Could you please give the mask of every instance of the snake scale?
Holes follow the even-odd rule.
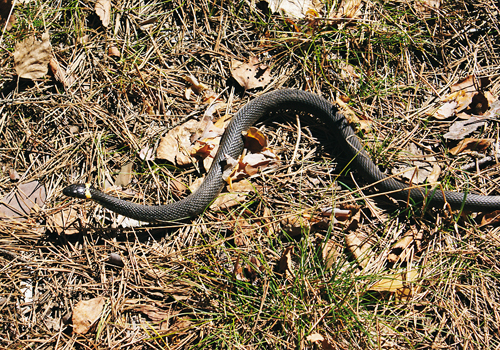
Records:
[[[218,196],[225,184],[222,175],[223,169],[229,156],[237,160],[243,150],[244,144],[242,132],[246,131],[258,120],[273,111],[280,110],[291,110],[307,112],[317,117],[330,127],[332,134],[349,156],[353,158],[354,165],[362,173],[364,178],[375,183],[378,189],[389,193],[395,197],[405,199],[409,197],[418,202],[426,200],[428,204],[438,207],[448,203],[451,207],[474,211],[491,211],[500,208],[500,196],[487,196],[468,193],[443,191],[427,191],[423,188],[408,189],[409,186],[383,174],[364,149],[359,139],[342,114],[338,112],[335,106],[327,100],[315,94],[301,90],[285,89],[266,93],[254,99],[241,108],[232,119],[223,136],[217,153],[204,181],[200,187],[193,193],[181,200],[170,204],[153,206],[137,204],[108,195],[88,185],[82,184],[74,184],[64,188],[63,193],[67,196],[83,199],[91,199],[112,211],[137,220],[148,222],[171,222],[199,215]]]

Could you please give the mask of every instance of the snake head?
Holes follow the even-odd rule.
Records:
[[[91,188],[90,184],[73,184],[63,189],[63,194],[67,196],[82,199],[91,199],[92,195],[91,197],[90,188]]]

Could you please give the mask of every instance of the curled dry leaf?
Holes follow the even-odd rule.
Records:
[[[11,181],[18,181],[20,179],[20,175],[19,174],[15,169],[11,168],[9,170],[9,177]]]
[[[125,264],[124,264],[123,260],[119,254],[115,253],[110,253],[108,257],[108,264],[113,265],[119,267],[124,267]]]
[[[219,109],[226,105],[223,102],[214,104],[209,107],[200,121],[191,120],[170,130],[160,141],[157,151],[157,158],[161,159],[165,159],[180,166],[186,165],[192,163],[193,156],[204,159],[204,166],[207,171],[210,167],[214,157],[218,149],[220,138],[224,131],[224,127],[230,117],[226,116],[220,118],[215,124],[211,121],[212,115]]]
[[[263,148],[267,147],[267,138],[261,131],[254,127],[250,127],[248,131],[243,133],[244,139],[245,137],[244,144],[245,148],[249,150],[250,152],[255,153],[262,152]]]
[[[231,63],[231,73],[234,79],[246,90],[265,86],[269,84],[272,79],[269,67],[266,65],[260,64],[257,57],[254,56],[250,58],[248,63],[244,63],[237,61],[233,60]]]
[[[460,90],[450,94],[442,100],[445,102],[455,102],[454,108],[453,110],[453,114],[459,113],[460,112],[467,108],[471,103],[473,99],[474,95],[474,93],[468,92],[464,90]]]
[[[111,45],[108,49],[108,56],[113,57],[119,57],[121,56],[120,51],[115,45]]]
[[[98,16],[101,20],[102,25],[107,28],[108,27],[110,22],[111,8],[111,1],[109,0],[97,0],[96,4],[95,5],[95,11]]]
[[[469,75],[451,86],[450,87],[450,92],[453,93],[459,91],[464,91],[473,93],[486,88],[489,83],[489,79],[487,77],[483,78],[478,78],[472,75]]]
[[[60,66],[57,60],[53,57],[51,57],[49,63],[49,67],[56,80],[65,85],[66,75],[66,73],[64,69]]]
[[[411,253],[408,249],[413,242],[415,242],[415,238],[412,232],[410,231],[402,238],[392,247],[391,252],[388,256],[387,260],[392,263],[396,263],[398,260],[402,261],[406,261],[406,259],[410,257]]]
[[[236,170],[238,165],[239,164],[237,160],[228,155],[227,154],[225,158],[226,163],[224,166],[222,176],[223,180],[231,184],[232,179],[231,177]]]
[[[261,271],[261,268],[262,264],[255,256],[251,256],[247,265],[246,270],[248,274],[250,280],[253,281],[258,277]]]
[[[154,160],[154,150],[152,147],[148,146],[144,146],[140,151],[139,154],[139,158],[146,161],[150,161]]]
[[[494,212],[484,214],[481,220],[481,226],[488,225],[498,225],[500,222],[500,210],[495,210],[497,211],[492,211]]]
[[[72,320],[73,328],[73,332],[77,334],[86,334],[93,325],[99,318],[103,309],[105,302],[105,297],[98,297],[92,299],[79,301],[76,305],[73,310]]]
[[[279,163],[279,157],[271,150],[267,148],[267,137],[260,131],[256,128],[252,127],[244,134],[246,151],[250,152],[244,152],[240,158],[236,168],[234,170],[230,175],[230,181],[241,179],[249,176],[253,176],[264,169],[277,166]]]
[[[356,71],[355,67],[352,65],[342,61],[339,66],[340,70],[341,70],[340,75],[343,80],[349,80],[353,79],[355,80],[359,80],[360,76]]]
[[[460,141],[458,145],[451,149],[450,152],[452,155],[456,155],[460,153],[476,151],[478,152],[485,151],[492,144],[492,140],[488,139],[481,139],[467,138],[461,141]]]
[[[204,84],[199,82],[194,76],[190,74],[191,75],[187,75],[184,77],[185,79],[190,85],[189,89],[190,89],[197,94],[199,94],[208,89],[207,85]]]
[[[479,79],[471,75],[461,80],[450,87],[450,93],[441,100],[445,103],[433,113],[434,117],[438,119],[445,119],[457,114],[460,118],[465,119],[470,118],[471,114],[483,114],[488,109],[489,101],[482,90],[489,84],[489,80],[486,78]],[[466,108],[469,113],[459,113],[465,110]]]
[[[21,42],[16,44],[14,54],[13,52],[14,60],[14,66],[19,78],[36,79],[43,77],[48,71],[48,63],[50,62],[51,54],[51,46],[48,33],[47,32],[42,35],[42,41],[37,41],[34,36],[30,36]]]
[[[283,252],[279,262],[278,269],[279,267],[279,272],[285,272],[287,280],[288,279],[290,279],[294,277],[294,271],[292,263],[292,260],[293,246],[288,246]]]

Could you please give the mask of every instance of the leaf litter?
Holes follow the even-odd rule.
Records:
[[[90,182],[104,188],[120,178],[133,195],[122,195],[139,203],[164,203],[181,198],[209,166],[198,158],[210,159],[212,127],[193,127],[186,165],[154,157],[155,144],[174,126],[206,113],[217,123],[264,89],[290,87],[313,91],[335,102],[335,92],[365,140],[368,149],[387,174],[395,163],[409,157],[400,150],[413,143],[436,159],[449,186],[495,194],[496,164],[469,172],[465,185],[460,174],[464,152],[452,157],[444,150],[458,144],[441,138],[453,118],[484,118],[485,124],[458,139],[494,140],[497,136],[495,97],[497,90],[495,40],[483,28],[475,8],[466,12],[471,21],[449,23],[449,9],[430,1],[384,5],[347,1],[307,9],[302,19],[272,15],[251,4],[242,4],[236,18],[226,3],[207,12],[200,3],[170,8],[171,3],[139,5],[113,12],[105,10],[97,31],[83,23],[77,28],[51,25],[60,13],[44,1],[33,15],[20,5],[21,21],[35,15],[35,23],[23,23],[1,43],[13,52],[16,38],[27,37],[23,29],[43,21],[51,34],[50,69],[54,79],[41,79],[44,60],[35,59],[25,70],[41,75],[32,85],[9,91],[10,81],[16,74],[15,61],[4,49],[0,117],[3,147],[2,170],[16,169],[23,175],[15,181],[6,175],[1,185],[5,193],[25,182],[43,179],[48,196],[38,209],[35,205],[27,221],[3,220],[0,253],[2,264],[0,304],[5,311],[1,346],[16,347],[37,344],[72,347],[93,338],[97,347],[201,347],[257,341],[271,348],[304,347],[309,340],[324,348],[406,348],[409,342],[426,347],[467,348],[469,343],[486,348],[494,347],[495,315],[492,305],[498,301],[497,245],[492,216],[455,216],[446,211],[408,207],[405,212],[388,212],[383,198],[348,176],[337,177],[346,164],[333,164],[324,141],[317,142],[315,121],[298,129],[279,118],[263,133],[280,156],[279,173],[254,163],[251,182],[230,180],[229,193],[244,183],[241,200],[209,211],[179,228],[120,227],[93,204],[63,198],[60,189],[72,182]],[[99,298],[103,293],[113,301],[97,316],[82,317],[85,335],[66,336],[77,301]],[[425,115],[424,101],[438,98],[457,73],[476,74],[448,96],[452,106],[443,121]],[[231,78],[232,60],[245,61],[240,57],[260,57],[241,78],[252,81],[241,95]],[[408,31],[408,41],[398,42],[397,34],[409,26],[444,35],[422,37]],[[433,50],[432,62],[415,53],[415,47]],[[115,253],[124,264],[111,264],[110,255]],[[489,76],[492,82],[484,86],[478,73]],[[90,6],[75,16],[95,14]],[[410,157],[425,162],[427,155],[418,153]],[[391,9],[406,16],[393,21]],[[443,320],[455,324],[452,330],[442,328]],[[252,87],[267,73],[265,85]],[[406,131],[425,118],[425,126]],[[423,320],[416,328],[407,318]],[[133,163],[133,177],[123,166]],[[465,15],[453,4],[454,16]],[[492,146],[469,153],[494,151]],[[109,50],[119,44],[120,56]],[[352,52],[363,52],[361,61]],[[483,2],[476,7],[490,11]],[[392,66],[395,59],[406,62]],[[350,210],[353,201],[359,208]]]

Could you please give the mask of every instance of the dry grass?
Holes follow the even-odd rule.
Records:
[[[105,31],[93,10],[94,2],[42,1],[16,5],[17,25],[0,42],[0,138],[2,174],[0,187],[6,195],[19,185],[8,177],[9,168],[21,174],[21,183],[40,180],[48,190],[46,204],[23,222],[0,221],[0,348],[192,348],[457,349],[500,349],[500,240],[497,226],[480,226],[480,216],[395,205],[383,195],[367,200],[374,193],[359,173],[338,175],[349,162],[334,145],[327,131],[312,118],[301,119],[301,141],[295,158],[297,128],[294,113],[283,113],[266,127],[273,148],[282,151],[282,168],[251,179],[257,190],[243,205],[224,211],[210,211],[177,227],[121,228],[110,214],[91,203],[66,199],[60,190],[70,183],[90,182],[100,188],[112,183],[123,165],[133,162],[134,176],[127,189],[148,203],[165,203],[187,195],[172,183],[172,178],[189,186],[200,174],[197,167],[178,168],[166,162],[142,161],[137,154],[146,146],[156,146],[164,133],[188,118],[199,118],[207,108],[199,96],[186,100],[184,75],[192,74],[228,102],[227,112],[233,113],[262,90],[243,92],[231,78],[230,61],[256,55],[273,68],[274,80],[265,90],[291,87],[310,90],[334,101],[336,93],[347,96],[354,111],[373,120],[372,131],[362,135],[372,156],[385,169],[406,158],[402,152],[412,142],[437,159],[443,171],[441,181],[449,189],[469,188],[485,194],[496,194],[499,177],[496,162],[480,171],[465,173],[458,169],[472,160],[469,155],[451,156],[447,151],[455,144],[442,139],[451,122],[437,120],[424,114],[458,79],[472,74],[491,79],[489,90],[498,95],[500,59],[499,10],[492,1],[446,3],[437,11],[419,12],[414,2],[364,2],[361,17],[351,23],[292,21],[268,13],[262,2],[252,9],[249,2],[140,1],[114,2],[111,26]],[[16,78],[12,54],[16,42],[33,33],[39,36],[48,29],[55,57],[75,81],[66,87],[49,75],[35,81]],[[322,221],[313,225],[294,225],[293,233],[282,226],[283,218],[317,211],[326,206],[346,207],[350,202],[362,207],[356,229]],[[103,296],[106,300],[99,320],[85,335],[72,333],[71,316],[77,302]],[[402,300],[395,293],[366,291],[382,276],[410,270],[419,271],[410,297]],[[47,219],[71,206],[78,211],[79,231],[72,235],[56,232]],[[354,234],[371,243],[365,259],[353,257],[344,239]],[[495,119],[475,133],[475,137],[499,138]],[[332,244],[337,254],[331,267],[326,267],[322,254],[324,243]],[[394,245],[407,235],[415,237],[405,250]],[[318,333],[326,339],[323,345],[311,343],[306,337]],[[359,78],[341,74],[348,63]],[[107,55],[110,46],[119,48],[120,58]],[[156,21],[145,30],[140,23],[155,17]],[[124,267],[113,264],[114,253],[121,257]],[[328,8],[340,6],[335,2],[328,2]]]

